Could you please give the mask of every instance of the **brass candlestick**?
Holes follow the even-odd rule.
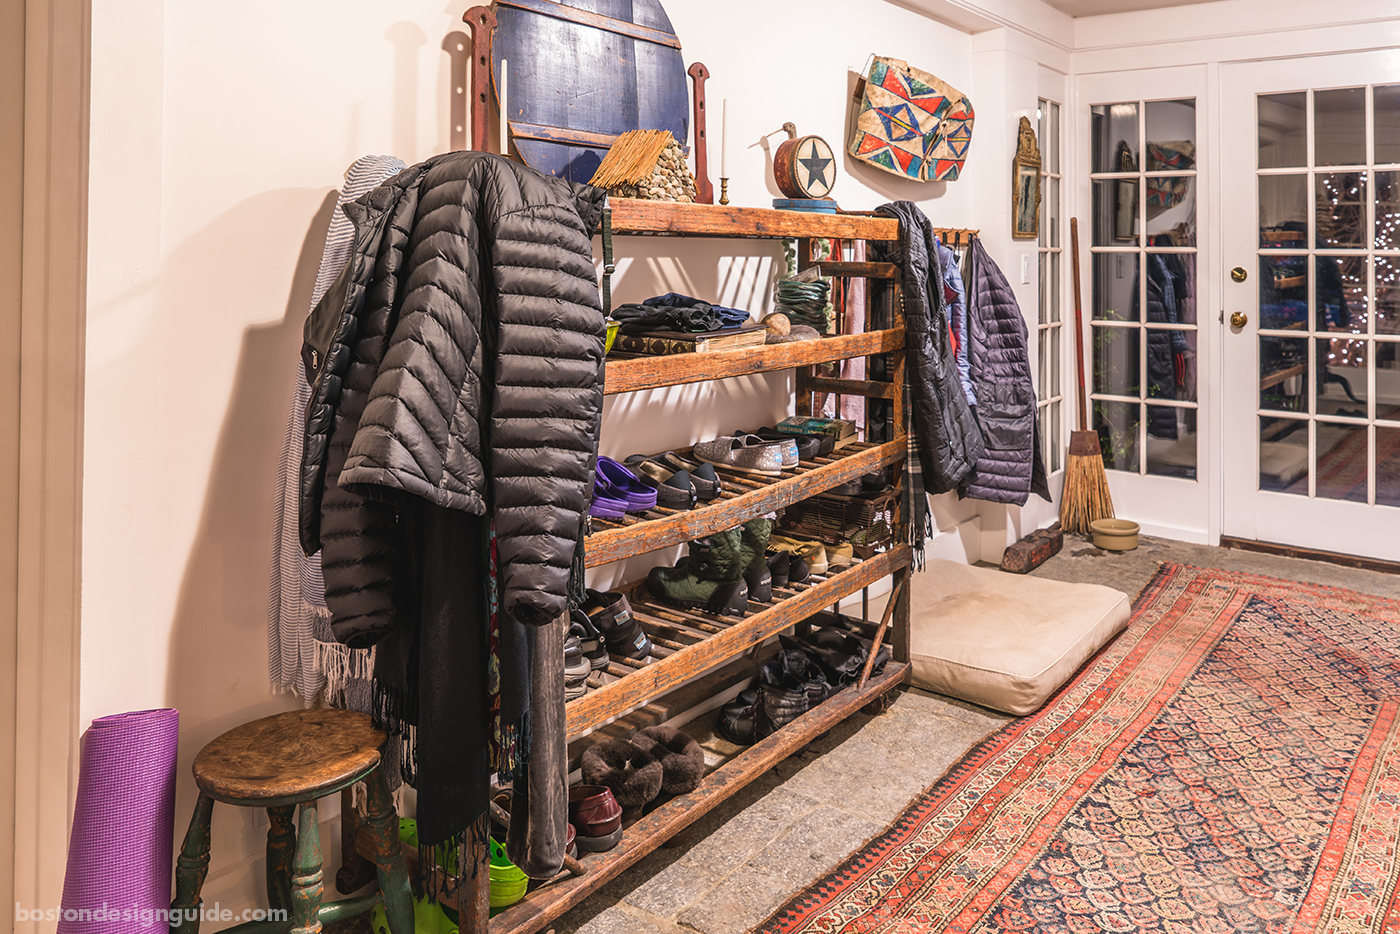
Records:
[[[719,202],[720,205],[729,205],[729,200],[727,192],[728,181],[729,181],[727,177],[721,177],[720,180],[721,186]]]

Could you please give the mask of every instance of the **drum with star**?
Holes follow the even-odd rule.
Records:
[[[819,135],[795,136],[783,142],[774,153],[774,173],[777,186],[788,198],[802,200],[827,200],[835,182],[837,161],[830,146]]]

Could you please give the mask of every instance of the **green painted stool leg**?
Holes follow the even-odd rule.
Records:
[[[172,904],[172,909],[191,910],[195,912],[195,918],[170,925],[171,934],[198,934],[199,926],[198,911],[202,887],[208,872],[210,856],[210,828],[213,799],[205,794],[200,794],[176,865],[176,896]]]
[[[290,890],[292,934],[318,934],[322,927],[318,915],[323,895],[322,859],[316,803],[314,800],[300,805],[296,852]]]
[[[367,823],[374,843],[377,872],[391,934],[415,934],[415,920],[413,898],[398,835],[398,817],[381,768],[371,773],[366,779],[368,795],[368,812]]]
[[[293,824],[295,804],[268,808],[269,824],[266,867],[269,908],[290,910],[290,883],[292,860],[296,842],[296,835]]]

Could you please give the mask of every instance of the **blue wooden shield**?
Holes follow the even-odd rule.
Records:
[[[667,129],[684,147],[688,132],[689,108],[686,73],[679,41],[659,0],[495,0],[494,9],[498,23],[493,42],[493,78],[499,88],[500,62],[508,60],[507,104],[511,135],[524,163],[544,173],[587,183],[618,134],[637,129]]]

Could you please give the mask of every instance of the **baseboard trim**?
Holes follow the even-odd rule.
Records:
[[[1400,562],[1288,545],[1244,539],[1231,536],[1220,536],[1221,547],[1324,562],[1354,568],[1391,574],[1400,574]]]

